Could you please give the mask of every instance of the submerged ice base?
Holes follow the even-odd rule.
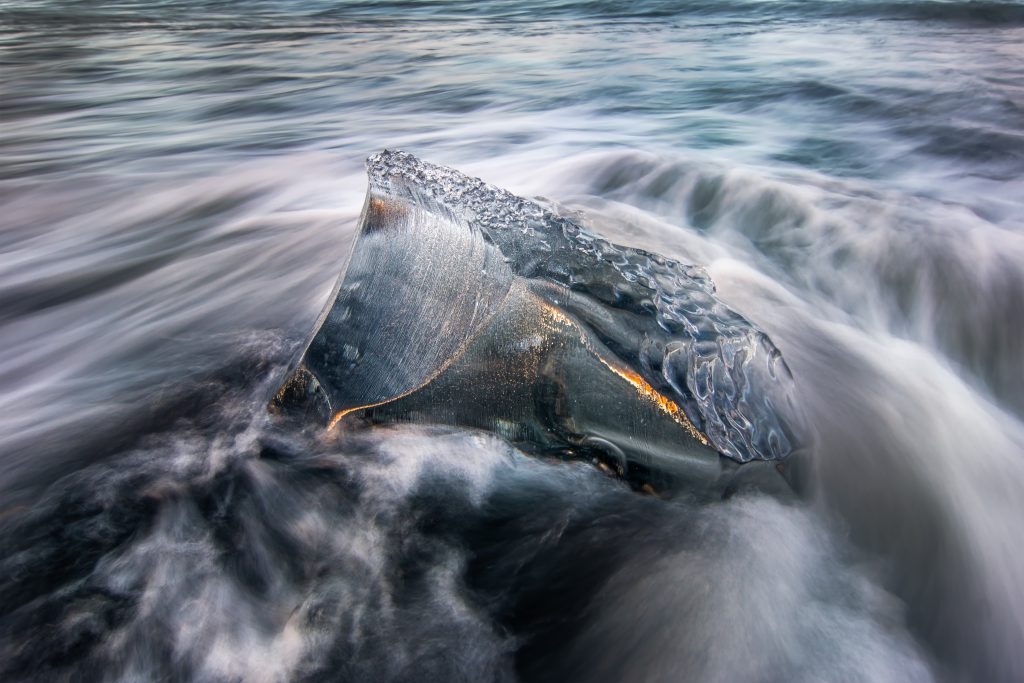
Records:
[[[769,337],[715,298],[713,284],[703,269],[607,242],[538,205],[450,169],[427,164],[406,153],[385,151],[368,159],[369,189],[358,236],[347,265],[296,368],[274,399],[275,407],[301,412],[327,426],[417,422],[490,430],[530,452],[598,459],[634,482],[724,490],[736,484],[738,474],[786,472],[780,462],[802,449],[803,433],[789,369]]]

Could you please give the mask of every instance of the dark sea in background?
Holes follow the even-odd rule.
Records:
[[[695,0],[690,2],[298,2],[13,2],[0,0],[0,675],[3,681],[1022,681],[1024,667],[1024,5],[1000,2]],[[801,506],[749,494],[710,505],[640,496],[589,465],[538,461],[480,433],[394,428],[335,441],[274,426],[263,408],[312,328],[351,244],[365,189],[364,158],[384,148],[400,148],[527,196],[543,197],[608,239],[708,266],[723,299],[768,332],[787,358],[815,431],[815,497]]]

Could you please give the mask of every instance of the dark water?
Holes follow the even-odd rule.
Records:
[[[0,617],[0,678],[6,680],[1015,681],[1024,671],[1024,7],[1000,2],[301,2],[183,2],[0,2]],[[816,496],[801,506],[747,494],[711,505],[638,496],[590,466],[537,461],[481,434],[425,429],[388,430],[334,441],[272,425],[263,408],[315,321],[350,245],[365,186],[363,158],[385,147],[400,147],[528,196],[542,196],[607,238],[707,266],[724,300],[770,333],[791,367],[815,432]]]

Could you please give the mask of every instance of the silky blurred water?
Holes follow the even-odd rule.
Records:
[[[691,2],[196,2],[0,2],[0,622],[0,673],[4,680],[1016,681],[1024,674],[1024,7],[998,2],[700,0]],[[314,324],[350,246],[365,188],[363,159],[382,148],[401,148],[524,195],[543,197],[606,238],[707,266],[724,300],[767,331],[786,356],[815,432],[815,496],[800,506],[746,494],[712,505],[639,496],[591,466],[539,462],[481,434],[429,429],[386,430],[333,442],[269,424],[263,407]]]

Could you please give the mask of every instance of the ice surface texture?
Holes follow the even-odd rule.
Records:
[[[432,200],[480,230],[501,251],[515,275],[531,279],[544,279],[568,288],[580,297],[566,307],[622,360],[659,391],[672,398],[721,454],[738,461],[782,459],[797,447],[801,437],[792,376],[780,353],[768,336],[715,297],[714,284],[702,268],[610,243],[534,203],[452,169],[423,162],[411,154],[387,150],[368,158],[369,185],[380,194]]]
[[[294,377],[281,392],[316,394],[319,416],[333,425],[356,411],[376,422],[424,421],[490,429],[517,443],[532,443],[547,451],[597,444],[632,461],[656,470],[686,455],[704,463],[716,453],[737,462],[783,459],[801,445],[792,377],[780,353],[765,334],[716,298],[713,283],[703,269],[643,251],[611,244],[542,206],[448,168],[428,164],[407,153],[386,150],[368,159],[369,190],[358,237],[347,267],[325,309]]]

